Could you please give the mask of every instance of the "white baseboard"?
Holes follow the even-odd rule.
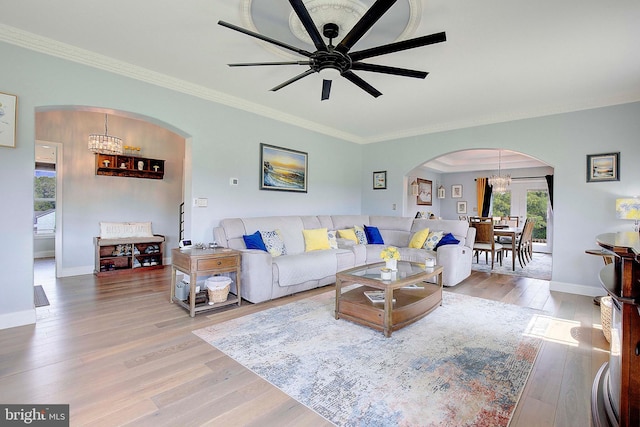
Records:
[[[34,309],[17,312],[9,313],[0,315],[0,329],[5,329],[32,324],[36,324],[36,312],[34,307]]]
[[[51,250],[47,250],[49,251],[44,251],[34,252],[34,259],[51,258],[55,257],[55,251]]]
[[[587,296],[591,297],[600,296],[606,295],[606,292],[601,287],[597,287],[577,284],[562,282],[554,281],[550,281],[550,291],[554,291],[567,293]]]
[[[63,268],[61,272],[58,273],[58,277],[65,277],[76,276],[80,275],[93,274],[94,272],[94,267],[92,266],[83,266],[81,267],[67,268]]]

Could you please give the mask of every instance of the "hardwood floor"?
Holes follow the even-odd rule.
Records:
[[[36,276],[36,284],[43,284],[51,305],[37,309],[37,325],[0,330],[0,391],[3,403],[70,403],[71,426],[188,426],[192,425],[229,426],[322,426],[331,424],[192,334],[191,330],[330,290],[331,286],[263,304],[249,305],[212,314],[199,314],[192,320],[185,310],[169,302],[170,268],[146,273],[100,278],[89,275],[59,279]],[[510,426],[590,426],[590,385],[597,370],[608,358],[608,345],[600,329],[599,307],[593,305],[591,298],[549,291],[548,282],[512,276],[474,272],[469,278],[449,291],[545,310],[554,318],[553,336],[544,342]]]

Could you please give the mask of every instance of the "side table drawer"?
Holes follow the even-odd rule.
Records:
[[[231,256],[233,257],[228,257],[209,259],[201,259],[197,261],[197,270],[200,271],[210,270],[220,268],[230,268],[238,266],[238,256]]]

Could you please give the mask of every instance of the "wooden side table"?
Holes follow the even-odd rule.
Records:
[[[172,275],[170,295],[170,301],[177,303],[189,311],[191,318],[201,311],[209,310],[233,304],[241,305],[241,263],[240,252],[232,249],[224,248],[200,249],[191,248],[183,250],[176,248],[171,250],[172,256]],[[211,305],[195,306],[197,276],[213,275],[225,273],[235,273],[236,295],[230,294],[225,302],[217,302]],[[178,270],[190,276],[190,288],[188,304],[175,296],[176,275]]]

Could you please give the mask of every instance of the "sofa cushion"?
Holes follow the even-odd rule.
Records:
[[[332,230],[328,230],[327,233],[328,241],[331,249],[338,249],[337,232]]]
[[[359,245],[360,244],[366,244],[368,243],[365,231],[363,227],[362,226],[354,225],[354,232],[356,236]]]
[[[358,239],[355,233],[354,229],[341,229],[343,230],[338,230],[338,236],[341,238],[350,240],[354,241],[357,245]]]
[[[440,246],[454,244],[460,244],[459,240],[454,237],[451,233],[446,233],[435,246],[435,250],[437,250]]]
[[[428,236],[423,246],[424,249],[431,250],[435,250],[436,245],[440,241],[443,236],[444,232],[442,231],[431,231]]]
[[[273,259],[273,280],[281,287],[291,286],[311,280],[318,280],[336,274],[337,270],[337,252],[343,250],[325,250],[323,251],[317,251],[307,252],[300,254],[278,257]]]
[[[261,231],[259,232],[261,236],[267,250],[273,257],[276,257],[287,254],[286,248],[280,232],[278,229],[271,231]]]
[[[305,251],[307,252],[317,250],[331,249],[329,242],[328,236],[326,228],[318,228],[316,229],[302,230],[305,242]]]
[[[257,249],[262,250],[266,252],[267,250],[261,235],[259,231],[257,231],[250,235],[243,235],[243,239],[245,243],[246,249]]]
[[[411,239],[408,246],[410,248],[415,248],[419,249],[423,247],[426,240],[429,235],[429,228],[425,228],[415,233]]]
[[[367,226],[365,224],[364,229],[366,235],[367,241],[370,244],[384,244],[384,241],[382,237],[378,228],[377,227]]]

